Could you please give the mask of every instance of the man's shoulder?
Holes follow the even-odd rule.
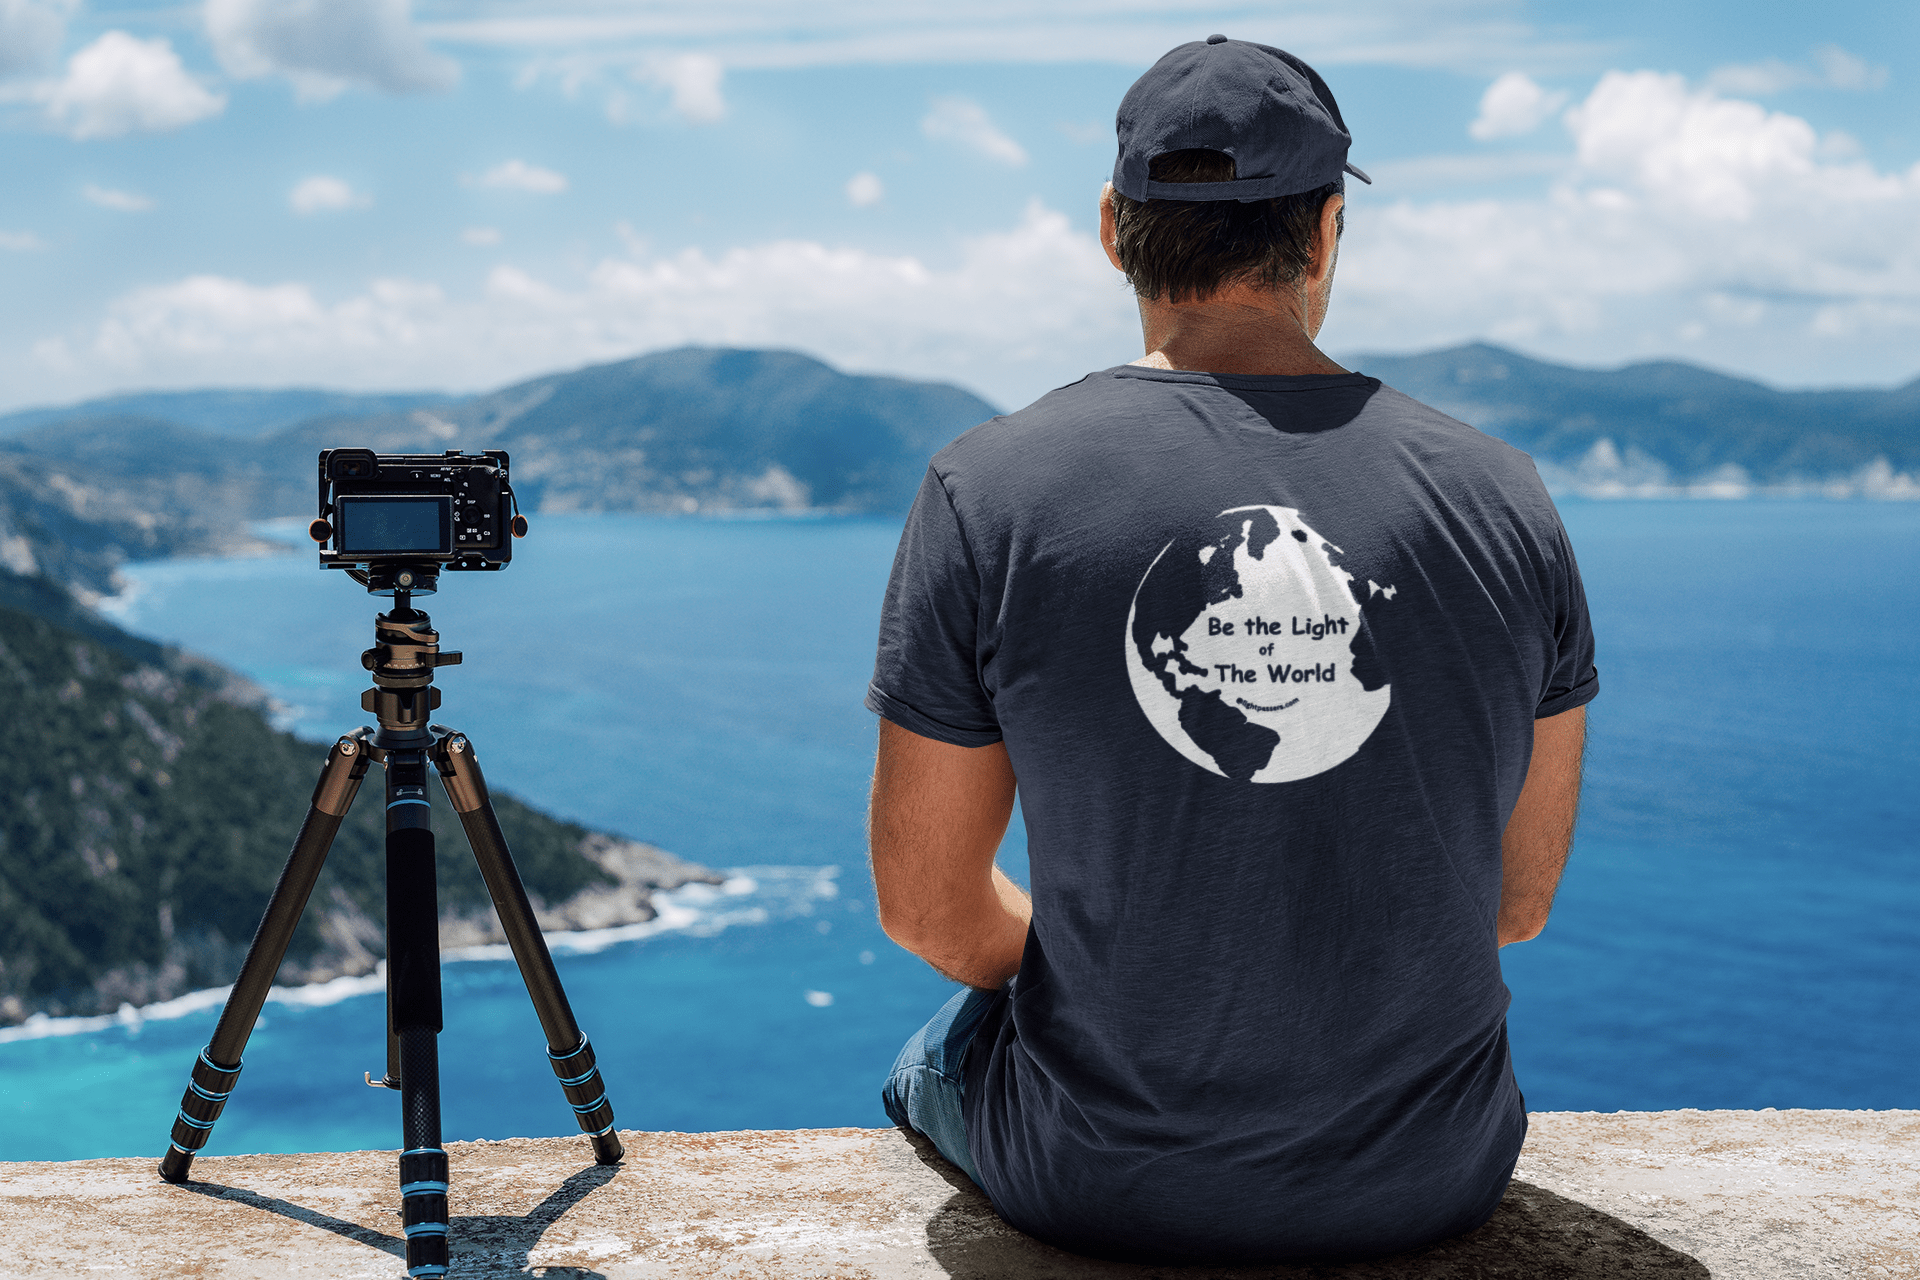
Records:
[[[1093,372],[1051,391],[1021,409],[994,417],[968,430],[935,455],[936,471],[949,466],[979,465],[1028,448],[1049,437],[1077,435],[1083,428],[1098,427],[1110,438],[1117,421],[1136,417],[1147,419],[1175,408],[1183,415],[1194,413],[1199,406],[1178,392],[1202,385],[1232,394],[1241,379],[1219,379],[1216,385],[1164,380],[1134,375],[1133,367],[1123,365]],[[1446,448],[1484,463],[1533,468],[1530,457],[1507,443],[1402,392],[1380,380],[1361,374],[1344,376],[1353,392],[1357,381],[1366,384],[1352,410],[1336,413],[1343,425],[1349,422],[1371,435]]]
[[[962,433],[933,457],[934,470],[943,474],[955,467],[989,465],[1017,450],[1035,434],[1071,433],[1105,419],[1114,409],[1114,369],[1095,371],[1046,393],[1023,408],[993,417]]]

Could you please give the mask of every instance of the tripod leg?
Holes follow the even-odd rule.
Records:
[[[452,804],[460,818],[547,1039],[549,1060],[584,1133],[588,1135],[598,1164],[616,1164],[623,1158],[623,1149],[614,1129],[614,1116],[591,1047],[577,1023],[491,805],[483,776],[466,737],[435,725],[432,755]]]
[[[426,759],[423,750],[388,750],[386,757],[390,1045],[397,1039],[403,1131],[400,1177],[408,1275],[415,1277],[444,1277],[448,1267],[448,1159],[442,1148],[437,1047],[442,1020],[433,835],[426,789]]]
[[[369,767],[364,729],[338,740],[329,752],[307,814],[226,1003],[211,1040],[195,1062],[172,1132],[170,1145],[160,1164],[160,1175],[169,1182],[186,1182],[195,1153],[205,1145],[240,1073],[244,1049],[339,828]]]

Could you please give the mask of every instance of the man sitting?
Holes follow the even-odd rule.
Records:
[[[1147,354],[973,429],[935,457],[906,526],[886,597],[869,706],[882,717],[871,817],[873,867],[885,931],[967,988],[906,1045],[883,1091],[888,1110],[976,1180],[1008,1222],[1064,1249],[1140,1261],[1223,1262],[1353,1257],[1407,1250],[1478,1226],[1502,1199],[1527,1127],[1508,1052],[1498,947],[1534,937],[1544,925],[1573,830],[1586,704],[1598,690],[1584,593],[1564,529],[1528,457],[1329,359],[1313,345],[1329,306],[1344,202],[1349,136],[1330,90],[1309,66],[1278,49],[1214,36],[1169,52],[1127,94],[1118,113],[1119,161],[1101,200],[1102,243],[1137,292]],[[1017,790],[1028,831],[1032,901],[993,865]]]

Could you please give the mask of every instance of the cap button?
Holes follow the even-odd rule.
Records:
[[[1222,34],[1211,34],[1206,39],[1206,43],[1211,45],[1225,43],[1229,38]]]

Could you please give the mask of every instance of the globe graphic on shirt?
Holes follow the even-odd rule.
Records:
[[[1395,590],[1370,581],[1357,584],[1339,562],[1343,552],[1307,526],[1296,509],[1275,506],[1233,507],[1169,542],[1149,566],[1133,598],[1126,633],[1128,669],[1141,710],[1166,742],[1189,761],[1222,777],[1258,783],[1289,782],[1317,775],[1352,757],[1372,734],[1390,705],[1391,691],[1375,661],[1363,607],[1386,607]]]

